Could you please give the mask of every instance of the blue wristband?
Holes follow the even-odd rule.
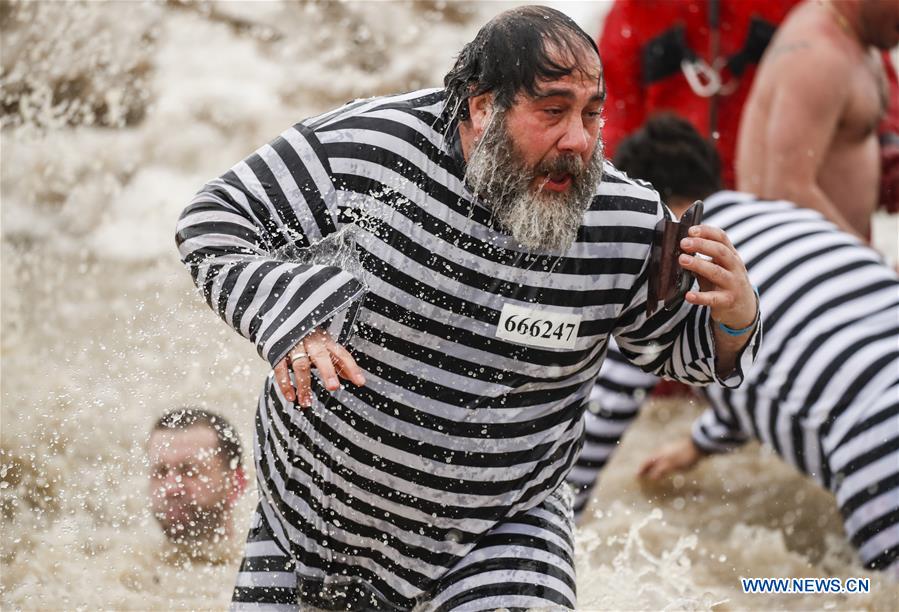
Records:
[[[759,302],[760,300],[757,287],[752,287],[757,297],[757,308],[756,315],[752,322],[747,326],[743,328],[737,329],[732,328],[720,322],[716,322],[720,329],[727,334],[734,337],[743,335],[753,329],[756,325],[758,321],[760,312]]]

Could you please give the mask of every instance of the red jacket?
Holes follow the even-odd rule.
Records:
[[[690,121],[705,136],[715,139],[722,162],[722,174],[727,187],[734,187],[734,155],[741,111],[755,73],[755,67],[775,28],[799,0],[617,0],[605,19],[599,43],[607,87],[603,136],[608,157],[612,157],[617,143],[640,126],[655,111],[670,110]],[[720,74],[723,89],[716,95],[707,98],[694,93],[680,65],[683,58],[692,63],[699,58]],[[716,32],[718,40],[718,53],[713,51]]]
[[[885,69],[888,81],[888,106],[887,111],[879,127],[879,134],[881,149],[881,159],[882,163],[881,176],[880,205],[893,214],[899,213],[899,77],[887,51],[883,55]]]

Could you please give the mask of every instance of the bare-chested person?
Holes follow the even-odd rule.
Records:
[[[736,163],[738,189],[769,198],[783,198],[820,211],[842,229],[867,241],[870,233],[870,217],[877,204],[880,181],[880,153],[876,127],[888,104],[886,79],[879,51],[899,45],[899,0],[808,0],[794,9],[781,26],[763,58],[741,120]]]

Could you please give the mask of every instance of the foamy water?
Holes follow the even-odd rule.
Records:
[[[146,507],[145,437],[150,426],[164,410],[183,404],[199,405],[226,414],[249,444],[256,397],[267,368],[250,345],[226,327],[200,300],[177,258],[172,235],[177,215],[199,186],[299,119],[357,97],[437,85],[455,54],[487,17],[505,8],[503,4],[381,3],[173,5],[125,2],[108,4],[35,3],[2,8],[4,128],[1,134],[2,401],[0,451],[0,606],[4,609],[224,609],[229,599],[237,562],[172,564],[163,539]],[[710,461],[688,475],[645,490],[633,477],[640,459],[664,439],[686,430],[697,406],[656,402],[629,434],[604,476],[589,518],[577,535],[580,609],[891,609],[899,598],[899,588],[859,568],[845,540],[832,497],[757,447]],[[739,592],[739,576],[871,576],[870,595],[747,596]],[[603,5],[558,3],[593,33],[598,29]],[[237,510],[237,532],[244,532],[256,492],[250,491]]]

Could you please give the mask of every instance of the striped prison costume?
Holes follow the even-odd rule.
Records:
[[[575,597],[573,526],[571,487],[559,486],[538,506],[502,522],[485,534],[454,568],[440,578],[430,590],[426,605],[416,609],[440,610],[539,609],[567,607],[548,598],[546,588],[552,588],[573,602]],[[245,555],[238,575],[232,611],[260,609],[259,602],[264,601],[266,610],[295,610],[302,603],[321,607],[362,610],[386,607],[366,589],[348,589],[341,585],[324,593],[320,581],[303,579],[295,573],[296,563],[278,544],[265,514],[258,508],[253,518]]]
[[[368,382],[361,389],[350,385],[332,394],[317,387],[313,408],[304,410],[285,399],[270,375],[260,397],[255,433],[255,460],[261,494],[260,509],[277,547],[292,561],[299,601],[323,608],[369,607],[447,609],[573,607],[575,600],[566,505],[559,489],[581,446],[585,403],[613,333],[627,356],[646,370],[698,384],[716,382],[708,309],[686,305],[645,318],[646,273],[652,230],[664,211],[655,192],[607,166],[574,245],[562,254],[528,252],[498,228],[487,207],[468,192],[445,109],[443,90],[426,90],[397,96],[363,100],[293,126],[202,189],[181,215],[176,235],[181,256],[210,306],[273,366],[311,330],[323,326],[352,351]],[[255,587],[259,566],[249,551],[235,589],[235,606],[279,601],[276,590]],[[718,383],[738,386],[757,349],[757,333],[734,374]]]
[[[705,222],[725,230],[740,254],[760,295],[766,341],[740,389],[707,388],[702,391],[710,405],[693,424],[692,437],[697,446],[709,453],[726,452],[752,438],[771,446],[780,456],[835,494],[848,535],[866,566],[899,575],[899,327],[899,282],[894,272],[880,262],[875,253],[810,210],[799,209],[784,201],[759,201],[747,194],[720,191],[705,201]],[[568,479],[577,491],[576,513],[583,511],[595,480],[658,378],[631,367],[612,345],[592,393],[584,449]]]

